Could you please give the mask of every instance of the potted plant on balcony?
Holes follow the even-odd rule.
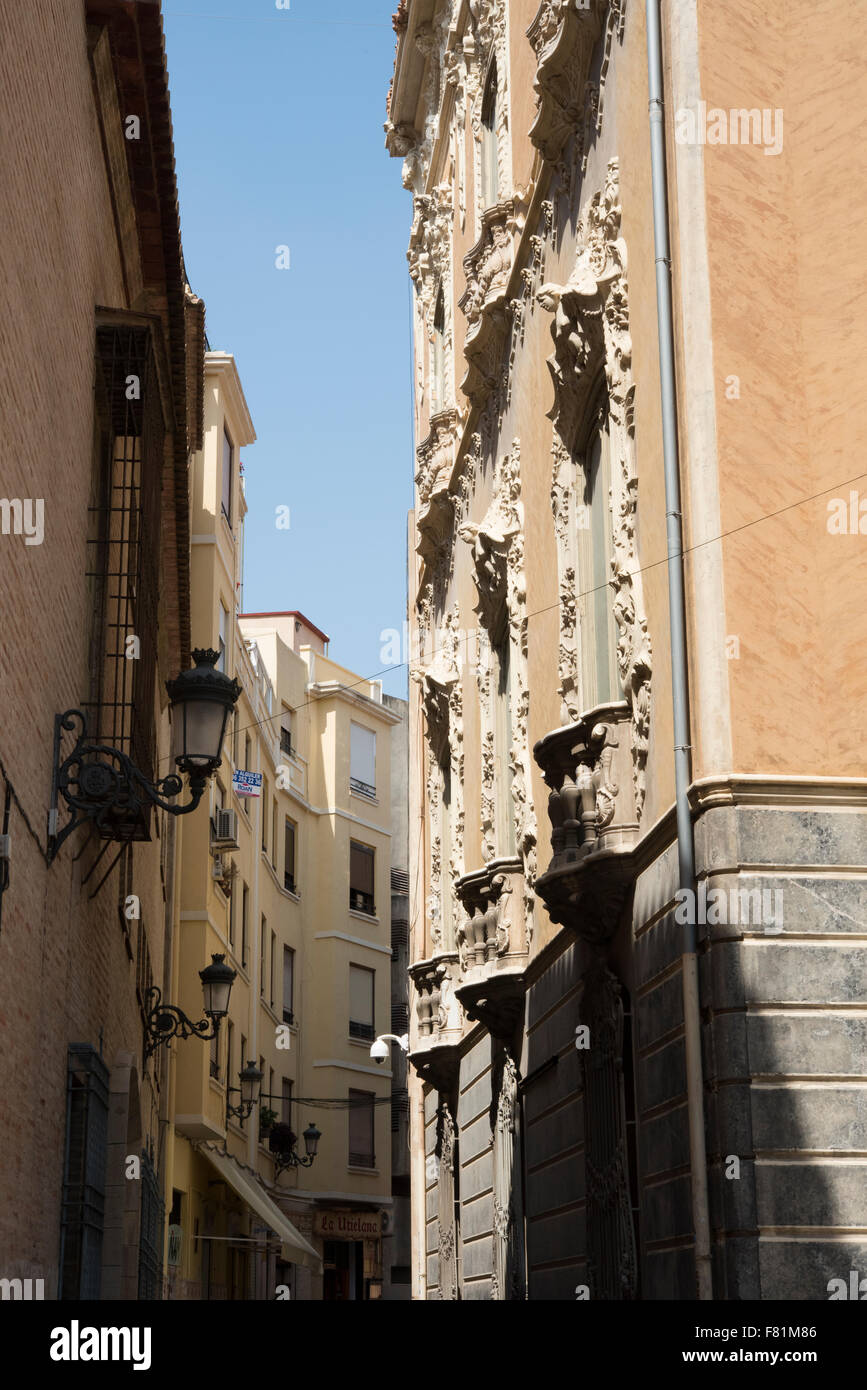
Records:
[[[259,1118],[259,1134],[260,1140],[264,1140],[273,1128],[278,1119],[277,1112],[265,1106],[261,1108]]]

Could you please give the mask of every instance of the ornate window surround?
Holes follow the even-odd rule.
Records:
[[[622,238],[618,159],[609,160],[605,187],[593,196],[579,223],[575,264],[566,285],[545,284],[536,296],[540,305],[554,314],[551,331],[555,350],[548,360],[554,386],[552,504],[557,540],[561,598],[560,666],[561,724],[570,725],[582,718],[580,661],[574,634],[576,576],[572,573],[570,531],[573,524],[571,475],[575,445],[602,370],[606,379],[611,457],[611,513],[613,526],[611,572],[614,614],[618,629],[617,662],[623,696],[631,716],[635,810],[639,819],[643,808],[649,724],[652,659],[636,545],[637,481],[634,433],[634,384],[632,376],[626,244]]]

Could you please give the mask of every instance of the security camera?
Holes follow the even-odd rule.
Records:
[[[388,1045],[382,1038],[378,1038],[372,1045],[370,1049],[370,1056],[379,1066],[389,1056],[389,1049]]]

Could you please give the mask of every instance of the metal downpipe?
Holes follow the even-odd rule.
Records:
[[[670,246],[668,225],[660,7],[662,0],[646,0],[651,165],[666,512],[677,832],[680,889],[689,891],[688,902],[695,903],[695,859],[693,826],[688,797],[691,773],[685,621],[683,547],[676,404]],[[682,975],[692,1202],[698,1299],[708,1300],[713,1298],[704,1113],[704,1097],[695,912],[688,913],[691,920],[684,928]]]

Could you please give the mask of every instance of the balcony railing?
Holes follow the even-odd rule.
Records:
[[[295,1023],[294,1013],[292,1009],[283,1008],[282,1013],[282,1017],[283,1023],[291,1025]]]
[[[375,1026],[372,1024],[358,1022],[350,1020],[349,1027],[349,1037],[367,1041],[374,1041],[376,1036]]]
[[[295,894],[297,893],[295,882],[294,875],[288,872],[284,872],[284,886],[286,890]]]
[[[290,731],[281,728],[280,735],[280,749],[282,753],[291,756],[293,752],[292,740]]]
[[[349,904],[351,910],[358,911],[371,916],[375,916],[375,907],[373,895],[356,889],[350,889]]]
[[[376,787],[357,778],[350,777],[350,789],[353,793],[364,796],[370,799],[375,799],[376,795]]]

